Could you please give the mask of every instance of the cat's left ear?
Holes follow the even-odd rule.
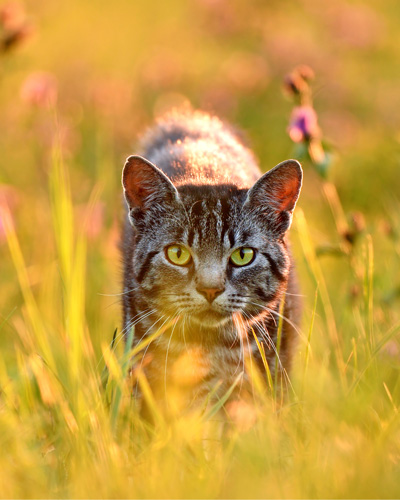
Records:
[[[132,155],[126,161],[122,175],[122,182],[124,190],[124,195],[129,208],[134,209],[145,210],[153,206],[158,203],[164,205],[177,203],[180,198],[175,187],[165,174],[157,167],[148,160],[140,156]]]
[[[132,225],[136,227],[144,212],[154,208],[158,210],[163,209],[174,209],[181,204],[177,190],[173,184],[162,171],[148,160],[140,156],[134,155],[127,159],[123,170],[122,179],[125,199],[129,209],[129,219]]]
[[[302,182],[302,169],[300,163],[295,160],[286,160],[275,167],[262,176],[253,186],[248,192],[244,207],[251,210],[255,214],[265,215],[266,220],[273,230],[281,234],[285,233],[289,228],[291,224],[293,212],[301,190]]]

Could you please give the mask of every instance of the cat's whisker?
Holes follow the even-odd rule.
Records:
[[[152,314],[157,311],[153,309],[144,314],[135,320],[135,321],[131,320],[130,324],[124,329],[121,332],[118,336],[118,341],[115,342],[113,346],[113,350],[115,350],[123,339],[125,338],[125,334],[127,330],[128,332],[130,328],[132,328],[141,321],[146,318]],[[142,337],[139,342],[144,338]]]
[[[242,337],[240,334],[238,328],[235,327],[235,336],[234,343],[237,337],[239,341],[239,360],[235,370],[234,375],[236,374],[239,368],[241,363],[243,362],[243,366],[242,373],[244,370],[244,360],[243,341]],[[230,348],[231,349],[233,345],[233,342]]]
[[[132,289],[124,291],[124,292],[110,294],[100,293],[100,292],[96,295],[107,297],[121,296],[126,295],[136,290],[136,288],[132,288]]]
[[[111,302],[112,303],[106,305],[104,309],[106,310],[113,306],[117,305],[115,304],[120,304],[120,300],[118,300]]]
[[[275,318],[271,313],[270,311],[266,309],[266,311],[273,322],[275,327],[277,326],[277,323]]]
[[[294,392],[294,389],[292,385],[289,377],[285,368],[284,367],[279,354],[275,345],[267,329],[264,324],[261,324],[258,320],[254,318],[256,323],[260,329],[260,333],[270,346],[273,350],[279,365],[279,367],[286,385],[286,388],[290,386],[290,387]]]
[[[286,291],[285,290],[284,295],[290,296],[299,297],[307,298],[307,295],[301,294],[292,293]],[[254,296],[246,295],[241,295],[241,297],[246,298],[251,298]]]
[[[185,326],[187,319],[187,317],[184,313],[183,318],[182,329],[182,333],[185,347],[185,350],[188,351],[186,340],[185,331]]]
[[[248,337],[247,331],[248,327],[245,323],[242,312],[238,316],[239,321],[242,323],[242,329],[245,333],[244,337],[245,337],[247,345],[248,354],[250,359],[250,369],[251,373],[253,371],[252,356],[252,351],[249,340],[249,335]],[[243,370],[245,370],[244,359],[243,357]],[[243,350],[243,354],[245,357],[245,353]],[[250,376],[250,378],[252,384],[252,380]]]
[[[272,349],[274,345],[271,337],[268,331],[264,325],[252,315],[248,313],[245,311],[243,311],[244,316],[249,319],[249,323],[253,323],[257,325],[261,330],[260,334],[261,333],[266,341],[268,346]]]
[[[120,332],[118,343],[122,340],[129,331],[132,328],[142,321],[156,312],[156,309],[145,309],[145,310],[138,314],[133,318],[129,321],[128,325]]]
[[[271,310],[273,309],[266,308],[266,309],[270,314],[274,314],[280,318],[288,323],[296,332],[303,340],[307,340],[303,332],[288,318],[277,311]]]
[[[116,336],[110,343],[108,347],[115,350],[125,335],[125,333],[139,322],[155,312],[156,312],[156,309],[146,309],[139,313],[131,319],[125,327]],[[97,363],[96,368],[98,368],[101,362],[104,358],[104,355],[102,355]]]
[[[254,305],[258,307],[260,307],[261,311],[259,312],[259,316],[263,316],[261,315],[265,312],[269,312],[268,313],[270,317],[274,323],[275,328],[277,325],[275,318],[269,313],[270,309],[265,306],[264,304],[260,304],[255,302],[249,301],[247,301],[246,304]],[[256,316],[253,314],[251,314],[250,317],[248,315],[249,320],[253,322],[256,321]]]
[[[163,315],[155,321],[146,331],[142,336],[137,344],[138,346],[143,339],[150,330],[154,328],[157,323],[164,318],[165,318],[165,315]],[[138,371],[140,372],[146,355],[147,351],[152,343],[151,341],[146,347],[142,356]],[[136,381],[135,390],[135,399],[137,396],[138,384],[138,380]],[[167,317],[160,327],[160,331],[161,329],[167,321],[169,318],[167,315]]]
[[[166,399],[167,399],[167,369],[168,359],[169,349],[176,325],[179,322],[174,320],[178,319],[181,312],[179,309],[176,315],[175,315],[173,319],[174,323],[170,337],[168,343],[166,353],[165,361],[164,382],[164,387]]]
[[[249,315],[245,313],[249,320],[255,324],[260,329],[260,333],[266,342],[268,347],[274,350],[275,354],[278,354],[276,350],[276,347],[270,334],[267,328],[264,323],[260,321],[252,315]]]
[[[241,313],[239,316],[241,322],[243,326],[243,329],[246,333],[245,337],[247,342],[247,347],[250,358],[250,365],[251,373],[253,368],[252,361],[252,351],[250,346],[249,339],[247,333],[247,327],[244,321],[243,316]],[[246,368],[245,364],[245,360],[246,352],[245,351],[243,339],[242,338],[243,357],[242,361],[243,367],[243,373],[245,372]],[[243,380],[244,377],[242,377],[239,394],[240,394],[241,390],[242,390]]]
[[[278,317],[285,321],[291,326],[292,326],[298,335],[302,337],[303,341],[305,338],[304,333],[288,318],[277,311],[270,308],[267,305],[254,302],[250,301],[246,303],[251,304],[257,306],[270,313],[270,314],[274,314]]]
[[[141,337],[137,342],[134,343],[138,346],[145,337],[151,329],[153,329],[156,324],[162,319],[166,316],[165,315],[161,315],[151,326],[150,325]]]
[[[247,337],[246,328],[243,322],[243,318],[240,312],[238,312],[233,314],[232,318],[234,323],[237,334],[239,338],[240,348],[240,353],[239,357],[238,368],[240,366],[240,362],[242,362],[242,374],[246,373],[245,372],[245,351],[244,347],[243,336]],[[243,383],[244,377],[242,376],[240,384],[239,393],[240,394],[242,390]],[[235,374],[237,370],[236,367]]]
[[[172,296],[176,297],[178,296],[177,293],[169,293],[163,292],[162,296]],[[180,291],[179,296],[183,296],[186,297],[190,295],[189,293],[181,292]]]

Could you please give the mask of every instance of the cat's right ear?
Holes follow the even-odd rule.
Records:
[[[287,160],[279,164],[261,177],[248,192],[247,198],[245,204],[253,213],[257,213],[262,216],[268,223],[271,229],[280,234],[284,234],[289,228],[291,224],[293,211],[297,202],[301,190],[302,182],[302,169],[300,163],[296,160]]]
[[[122,175],[122,183],[124,190],[125,199],[132,215],[138,212],[143,212],[156,205],[164,206],[175,205],[179,200],[179,195],[174,185],[162,171],[149,161],[141,156],[134,155],[127,158]]]

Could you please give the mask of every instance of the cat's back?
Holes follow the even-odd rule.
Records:
[[[143,136],[140,144],[142,155],[160,168],[176,185],[185,184],[205,185],[234,184],[240,188],[248,188],[260,177],[260,171],[252,153],[241,141],[233,129],[216,117],[200,111],[173,110],[157,120],[156,125]]]

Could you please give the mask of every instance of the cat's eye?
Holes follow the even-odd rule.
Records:
[[[191,255],[188,249],[182,245],[177,244],[173,244],[166,248],[166,255],[169,261],[174,264],[180,266],[184,266],[190,263],[191,259]]]
[[[231,254],[230,259],[231,263],[235,265],[236,266],[245,266],[249,264],[253,261],[255,254],[254,250],[252,248],[246,247],[242,247],[237,249]]]

